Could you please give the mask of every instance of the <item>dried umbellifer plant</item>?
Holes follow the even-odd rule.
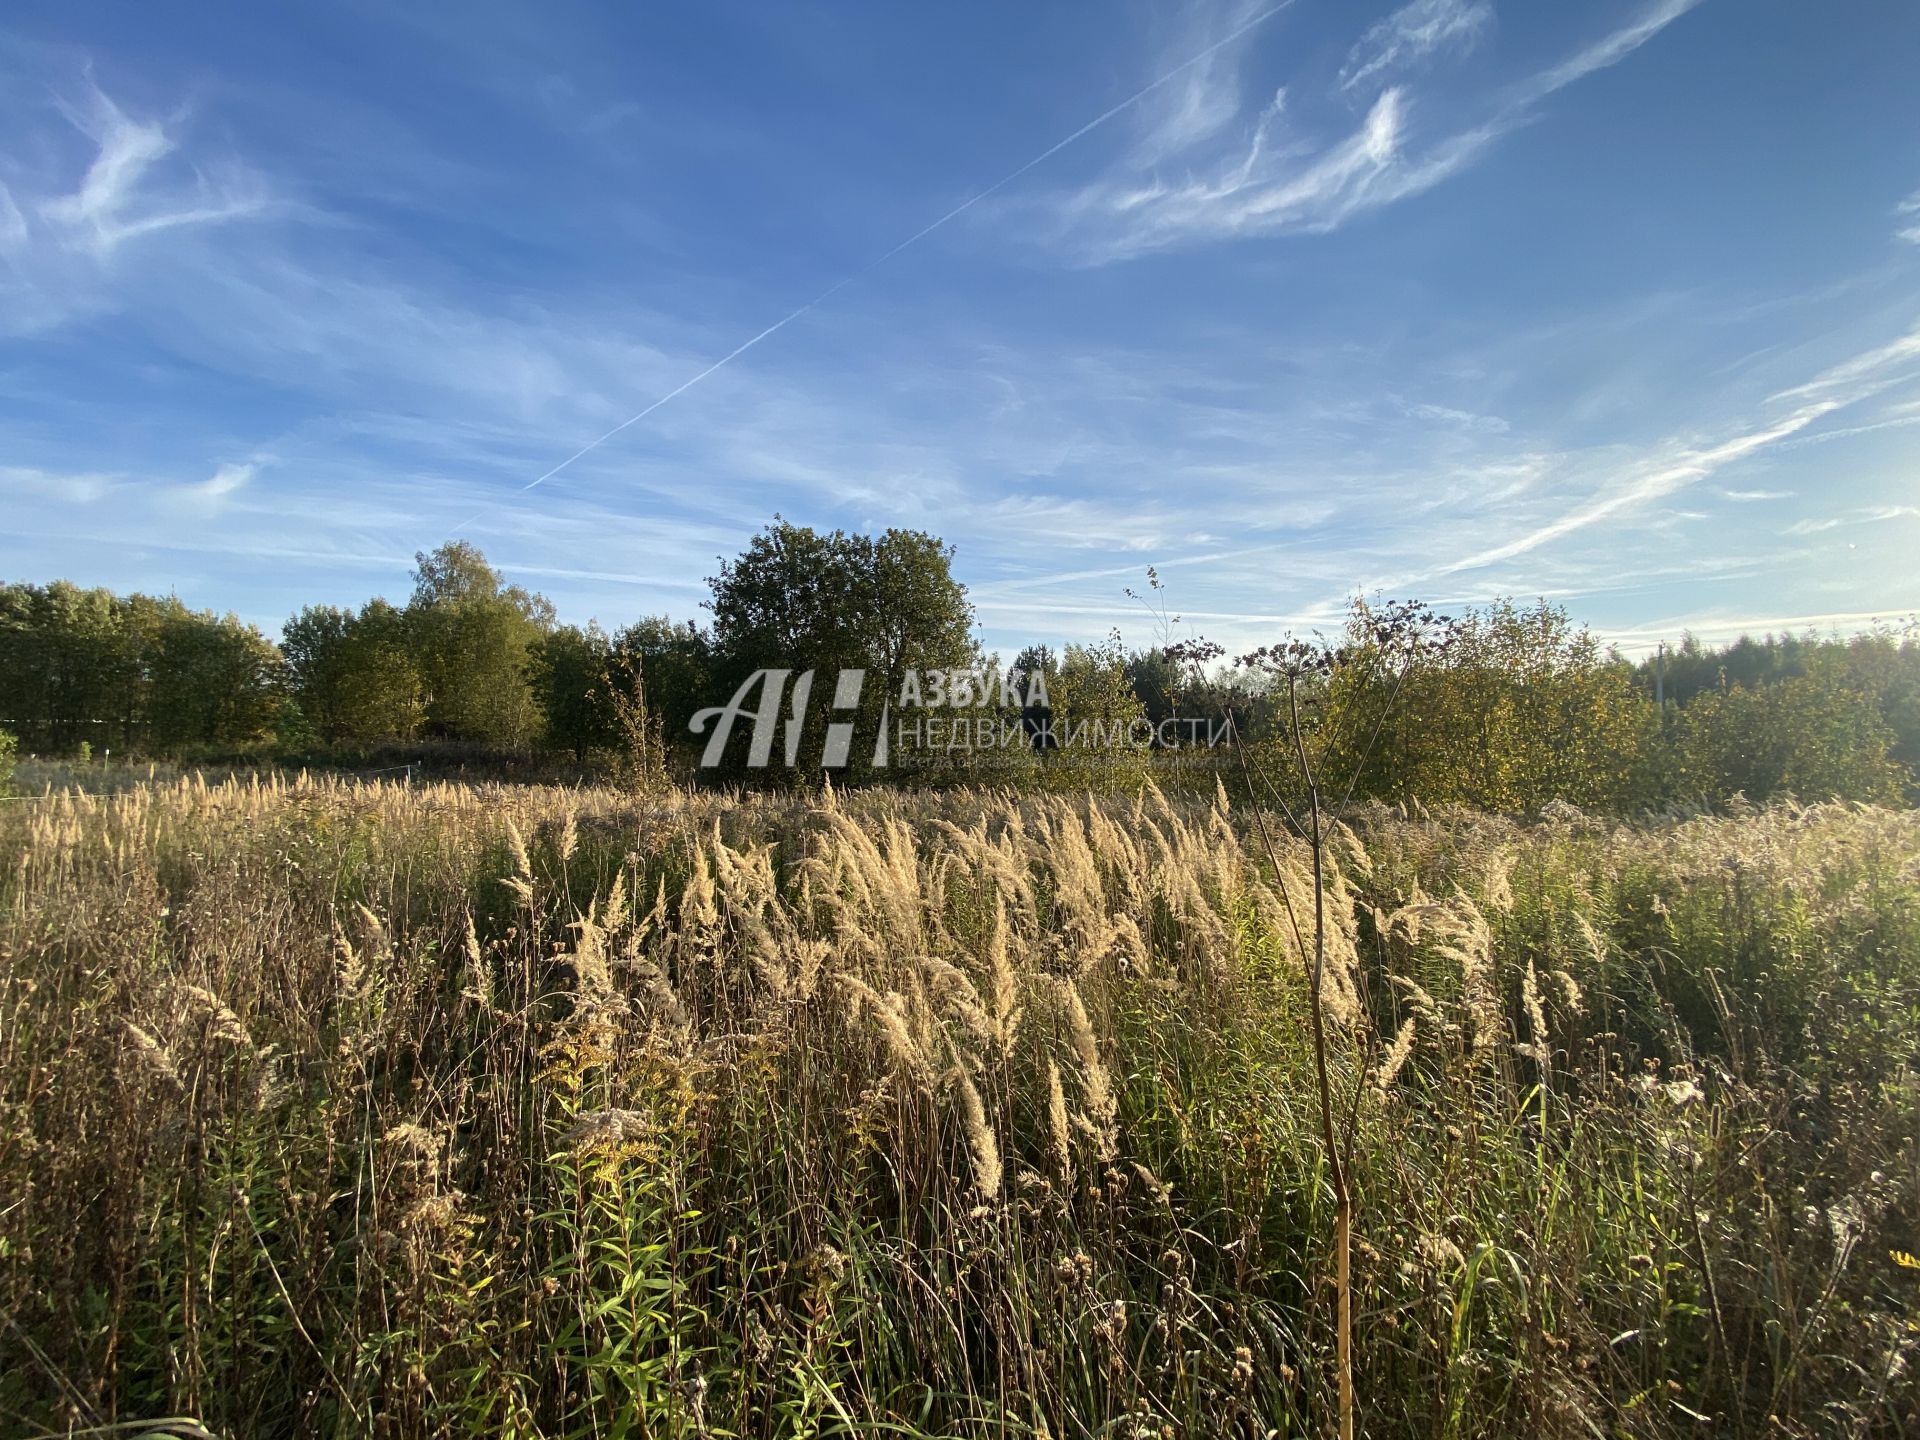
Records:
[[[1336,1357],[1340,1436],[1352,1440],[1357,1407],[1353,1377],[1351,1253],[1354,1207],[1349,1175],[1354,1125],[1350,1106],[1344,1124],[1336,1108],[1327,1054],[1330,848],[1375,743],[1414,669],[1445,652],[1453,632],[1451,619],[1418,602],[1400,602],[1374,610],[1358,605],[1344,646],[1293,637],[1238,657],[1242,668],[1268,676],[1285,695],[1282,719],[1301,800],[1291,804],[1275,779],[1253,764],[1237,725],[1230,732],[1248,790],[1273,801],[1309,854],[1311,873],[1312,927],[1304,931],[1287,885],[1281,855],[1263,808],[1254,805],[1255,826],[1274,875],[1306,977],[1321,1139],[1334,1201],[1334,1244],[1336,1271]],[[1366,734],[1346,737],[1357,760],[1332,804],[1308,745],[1307,712],[1337,676],[1356,682],[1355,689],[1375,703],[1342,709]],[[1166,647],[1178,667],[1200,667],[1224,654],[1220,646],[1198,638]],[[1318,735],[1320,753],[1339,753]]]

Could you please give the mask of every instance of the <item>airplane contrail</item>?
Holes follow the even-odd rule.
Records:
[[[865,265],[834,283],[810,300],[757,333],[627,419],[585,445],[541,475],[521,486],[521,493],[537,488],[610,440],[646,418],[768,338],[906,250],[1188,70],[1292,4],[1294,0],[1280,0],[1166,72],[976,194],[957,205]],[[485,513],[484,509],[455,528],[457,533]]]

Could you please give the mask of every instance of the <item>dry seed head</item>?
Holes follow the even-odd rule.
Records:
[[[938,957],[922,957],[921,965],[932,993],[944,999],[951,1012],[981,1046],[993,1045],[996,1040],[996,1029],[971,978],[956,966]]]
[[[1356,832],[1343,822],[1335,822],[1332,831],[1333,848],[1346,868],[1363,877],[1371,877],[1373,872],[1372,859]]]
[[[1100,1055],[1097,1040],[1077,987],[1071,979],[1059,978],[1056,983],[1068,1025],[1069,1038],[1081,1065],[1081,1076],[1085,1099],[1084,1129],[1095,1139],[1102,1160],[1110,1160],[1116,1148],[1115,1126],[1117,1107],[1112,1091],[1110,1076]]]
[[[1433,996],[1414,980],[1408,977],[1396,975],[1391,977],[1391,982],[1406,993],[1409,1006],[1415,1017],[1425,1020],[1436,1027],[1443,1021],[1439,1007]]]
[[[958,1073],[956,1086],[960,1099],[969,1153],[976,1186],[983,1197],[990,1200],[998,1197],[1002,1183],[1002,1163],[996,1136],[987,1119],[983,1101],[972,1079],[963,1073]]]
[[[1145,1186],[1148,1196],[1156,1203],[1164,1205],[1170,1202],[1171,1190],[1146,1164],[1135,1161],[1132,1166],[1133,1171]]]
[[[1535,1058],[1545,1065],[1549,1052],[1549,1039],[1546,1019],[1534,961],[1529,958],[1523,978],[1522,989],[1523,1006],[1527,1015]]]
[[[467,1197],[458,1191],[435,1191],[421,1196],[405,1209],[400,1218],[400,1228],[405,1232],[422,1235],[439,1235],[455,1229],[462,1218],[460,1206]]]
[[[514,862],[516,876],[524,882],[532,882],[532,870],[530,858],[527,848],[518,828],[510,816],[505,825],[510,851]]]
[[[639,1109],[607,1108],[580,1114],[562,1136],[563,1143],[576,1153],[611,1153],[626,1145],[646,1142],[657,1135],[658,1127],[652,1117]]]
[[[1070,1119],[1059,1069],[1056,1063],[1049,1058],[1047,1062],[1048,1100],[1048,1133],[1051,1152],[1059,1174],[1064,1179],[1070,1179],[1072,1174],[1072,1156]]]
[[[1493,852],[1488,861],[1484,883],[1485,903],[1488,909],[1507,914],[1514,906],[1514,896],[1511,884],[1511,874],[1518,857],[1515,851],[1503,848]]]
[[[1585,915],[1576,911],[1574,916],[1576,925],[1596,965],[1604,965],[1607,958],[1607,946],[1605,941]]]
[[[203,987],[181,981],[178,991],[182,1007],[188,1016],[205,1021],[209,1038],[249,1049],[253,1047],[251,1037],[244,1023],[234,1011]]]
[[[1383,1097],[1412,1054],[1416,1033],[1416,1021],[1409,1017],[1401,1026],[1390,1049],[1376,1072],[1373,1083],[1376,1091]]]
[[[1451,901],[1433,908],[1437,912],[1429,917],[1433,926],[1438,954],[1458,964],[1462,979],[1462,993],[1472,1026],[1472,1046],[1477,1053],[1489,1053],[1498,1042],[1504,1023],[1495,981],[1491,931],[1481,910],[1464,892],[1457,892]]]
[[[624,866],[617,870],[605,904],[602,924],[605,931],[610,934],[618,933],[630,917],[626,884],[627,871]]]
[[[183,1088],[170,1053],[154,1036],[131,1021],[123,1021],[123,1031],[136,1067],[146,1078],[171,1090],[178,1091]]]
[[[668,933],[669,920],[665,873],[658,880],[655,899],[647,914],[637,924],[632,942],[636,948],[642,945],[651,937],[665,937]]]
[[[1387,916],[1383,928],[1388,935],[1397,932],[1403,934],[1409,943],[1417,945],[1420,941],[1424,922],[1441,917],[1445,912],[1444,907],[1425,895],[1416,876],[1408,901]]]
[[[386,926],[380,916],[364,903],[356,902],[355,909],[361,921],[365,934],[365,942],[371,949],[384,950],[389,942]]]
[[[582,996],[601,1001],[613,994],[613,982],[604,944],[605,933],[595,919],[594,906],[590,904],[588,913],[573,923],[577,936],[573,949],[566,958],[575,975],[578,991]]]
[[[365,959],[355,948],[343,932],[336,932],[334,939],[335,977],[337,990],[344,996],[357,999],[366,993],[372,979],[370,968]]]
[[[855,1015],[863,1006],[872,1013],[887,1044],[889,1054],[900,1071],[924,1083],[932,1077],[932,1067],[929,1058],[914,1033],[906,1012],[906,999],[893,991],[882,995],[857,976],[843,973],[835,977],[853,997]]]
[[[1009,936],[1004,899],[996,895],[993,925],[989,937],[987,952],[989,1018],[992,1022],[994,1043],[1003,1058],[1011,1055],[1023,1013],[1019,1001],[1019,981],[1009,954]]]
[[[462,995],[477,1005],[484,1014],[491,1015],[497,1013],[498,1007],[489,970],[485,963],[473,917],[470,911],[465,915],[462,942],[462,953],[465,969]]]
[[[697,845],[693,848],[690,875],[680,897],[679,928],[675,941],[683,948],[698,951],[710,950],[718,941],[721,923],[716,890],[705,850]]]
[[[437,1161],[442,1151],[445,1137],[413,1121],[405,1121],[390,1127],[382,1136],[382,1144],[398,1156],[429,1162]]]

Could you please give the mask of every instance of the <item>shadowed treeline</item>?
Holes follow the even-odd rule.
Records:
[[[772,667],[823,674],[803,721],[811,757],[830,719],[853,720],[864,739],[840,778],[1129,789],[1152,773],[1170,788],[1204,791],[1237,775],[1222,753],[1198,753],[1190,738],[1238,733],[1255,747],[1287,741],[1269,677],[1256,664],[1198,663],[1164,631],[1156,645],[1033,646],[1008,662],[981,654],[965,589],[951,575],[952,550],[922,532],[824,533],[778,521],[712,578],[706,626],[650,616],[616,631],[558,624],[546,599],[510,584],[471,546],[456,543],[422,556],[404,605],[377,598],[356,609],[308,607],[289,619],[277,646],[243,623],[164,600],[51,584],[0,587],[0,724],[27,753],[50,756],[116,755],[219,763],[360,766],[421,759],[465,773],[541,774],[564,762],[575,775],[642,785],[717,777],[696,767],[705,740],[688,730],[696,711],[725,703],[754,672]],[[1911,626],[1853,636],[1744,639],[1717,651],[1687,639],[1659,660],[1629,665],[1555,607],[1501,601],[1453,617],[1453,643],[1388,706],[1359,679],[1329,679],[1304,694],[1306,736],[1352,734],[1341,716],[1392,712],[1369,752],[1325,756],[1335,770],[1359,770],[1359,796],[1526,812],[1556,799],[1617,812],[1787,795],[1883,802],[1911,796],[1920,755],[1920,645]],[[886,775],[869,770],[881,714],[910,673],[1008,665],[1044,675],[1051,715],[1063,734],[1092,725],[1136,739],[1098,752],[1006,746],[991,755],[896,742]],[[868,676],[855,713],[830,714],[833,675],[849,668]],[[1021,707],[994,702],[971,713],[1013,735],[1022,725]],[[770,778],[740,769],[742,741],[717,772],[728,783]],[[1357,603],[1344,642],[1364,645],[1369,607]]]

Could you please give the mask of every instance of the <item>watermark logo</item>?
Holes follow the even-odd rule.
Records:
[[[758,669],[743,682],[726,705],[702,709],[692,716],[688,727],[697,735],[714,728],[700,761],[703,769],[719,766],[737,721],[751,714],[752,730],[747,762],[749,768],[766,768],[778,733],[782,731],[782,699],[792,670],[783,668]],[[808,705],[816,672],[810,669],[800,673],[792,688],[790,707],[784,723],[784,760],[789,768],[798,763]],[[836,721],[828,725],[822,763],[827,768],[844,768],[848,763],[855,727],[851,721]],[[836,678],[832,703],[834,711],[857,711],[866,675],[865,669],[841,669]],[[887,763],[886,715],[884,711],[873,763],[882,767]],[[760,694],[757,706],[748,707],[755,690]]]
[[[873,769],[887,769],[905,755],[976,756],[1029,749],[1036,752],[1175,749],[1217,745],[1230,734],[1230,721],[1169,717],[1156,723],[1141,717],[1055,721],[1045,673],[983,669],[907,669],[897,691],[882,699],[869,761]],[[799,765],[819,671],[764,667],[747,676],[725,705],[706,707],[690,717],[689,730],[708,737],[700,762],[703,769],[720,767],[739,724],[750,721],[746,766],[761,770],[772,764],[777,746],[786,767]],[[852,667],[836,671],[819,763],[825,769],[844,769],[851,763],[869,671]]]

